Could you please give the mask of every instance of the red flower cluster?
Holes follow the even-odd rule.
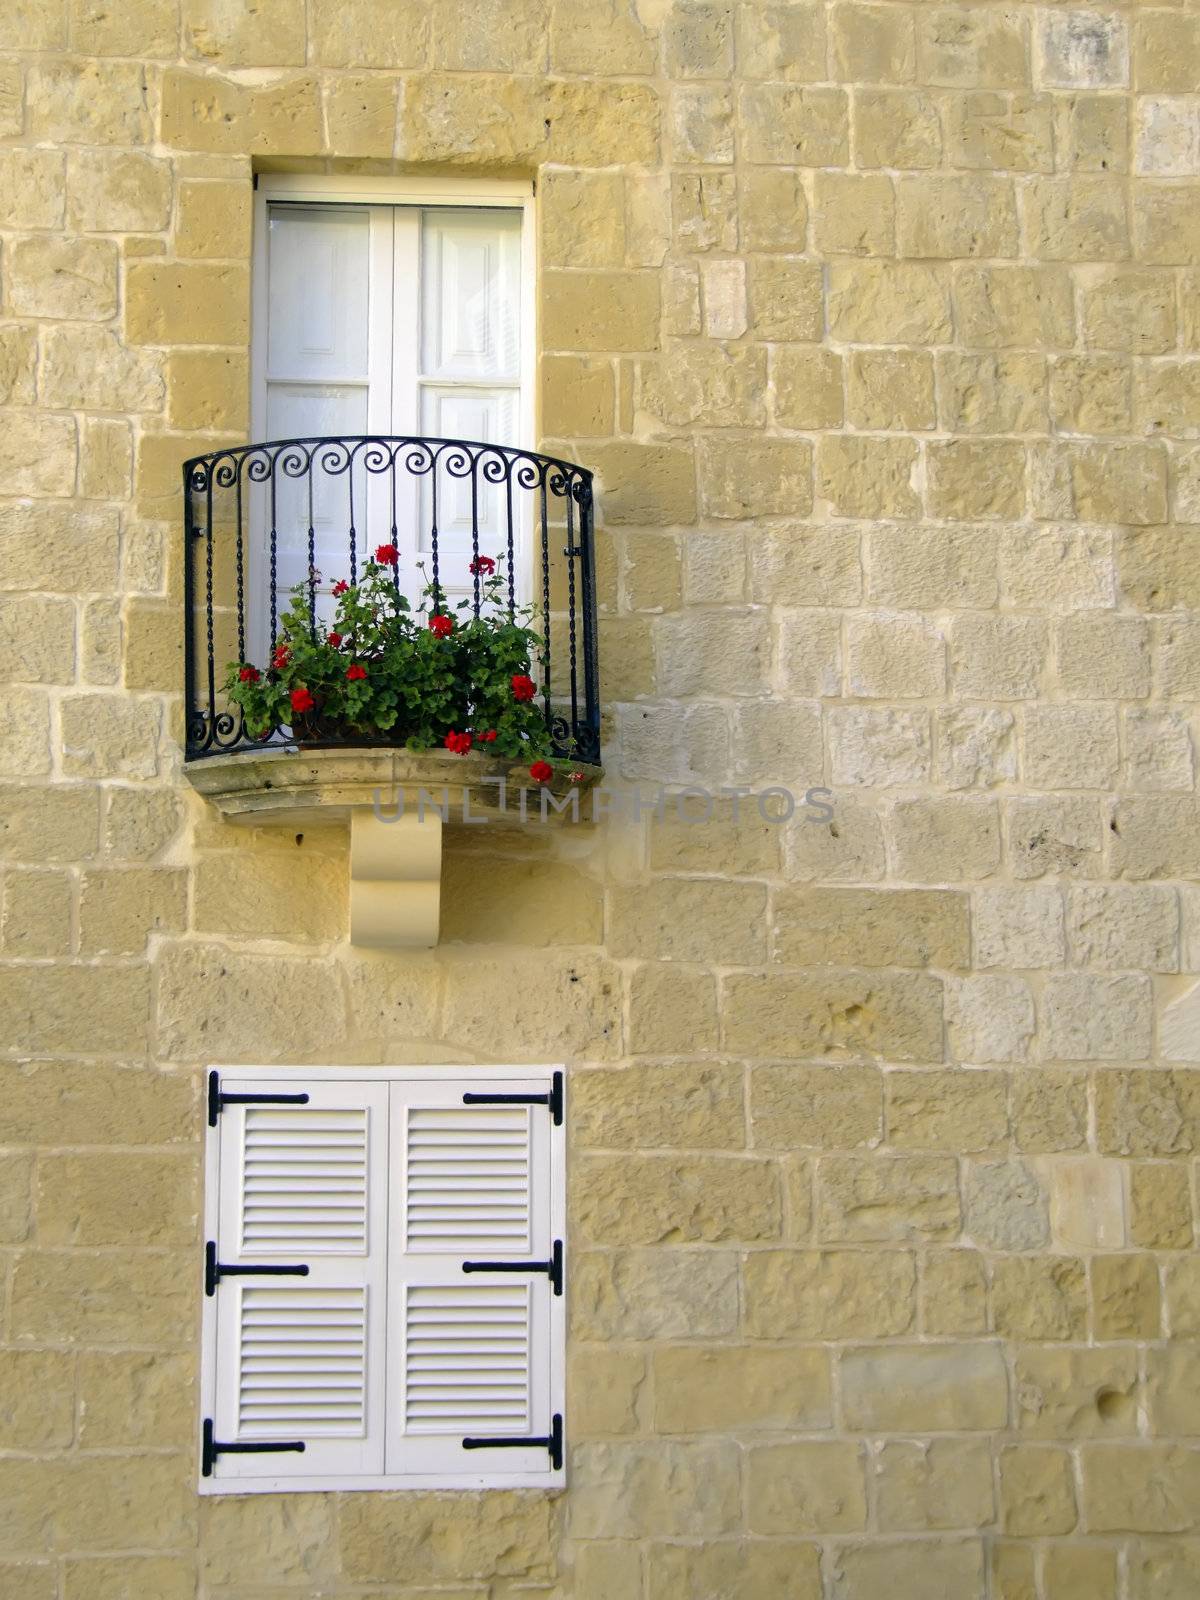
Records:
[[[496,730],[492,729],[477,735],[479,742],[495,742],[497,735]]]
[[[445,735],[444,744],[447,749],[456,754],[464,755],[470,751],[473,741],[472,735],[468,732],[459,732],[452,730]]]
[[[469,569],[472,575],[485,575],[489,576],[495,573],[496,563],[494,559],[485,555],[481,555],[474,558],[470,564]]]
[[[396,564],[398,560],[398,551],[396,545],[388,542],[377,547],[375,553],[375,561],[381,564]]]
[[[272,665],[275,670],[282,670],[287,666],[291,658],[291,652],[289,647],[281,644],[275,650],[272,659]]]
[[[339,580],[332,586],[332,596],[339,597],[348,592],[350,586],[346,580]]]
[[[258,682],[261,676],[257,668],[251,665],[244,665],[239,672],[239,681],[243,682],[254,683]]]
[[[333,648],[337,649],[341,646],[343,637],[340,632],[333,631],[328,634],[328,642]]]
[[[549,763],[543,760],[539,760],[532,764],[529,770],[530,776],[538,783],[546,783],[553,777],[553,770]]]
[[[519,702],[527,702],[533,699],[536,692],[536,687],[532,679],[527,674],[514,674],[511,679],[511,685],[514,697]]]
[[[360,681],[367,679],[367,670],[361,665],[355,662],[346,670],[346,678],[350,681]]]
[[[440,638],[448,637],[454,628],[454,619],[448,615],[439,613],[430,616],[428,623],[429,630]]]
[[[301,686],[291,691],[290,699],[292,708],[296,713],[303,713],[312,709],[315,703],[312,695],[307,687]]]

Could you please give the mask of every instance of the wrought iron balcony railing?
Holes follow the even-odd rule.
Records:
[[[501,604],[511,617],[530,604],[541,643],[532,671],[556,754],[598,761],[600,733],[591,473],[576,464],[505,446],[437,438],[362,436],[295,439],[228,448],[184,463],[186,752],[188,758],[292,744],[291,729],[283,723],[258,739],[247,735],[239,710],[221,692],[230,662],[271,661],[290,591],[300,584],[315,617],[332,614],[331,586],[340,579],[354,584],[373,549],[384,543],[398,548],[396,583],[413,602],[431,584],[449,608],[465,600],[476,616],[488,602],[477,577],[480,555],[494,558],[502,575]],[[391,741],[353,738],[356,745]]]

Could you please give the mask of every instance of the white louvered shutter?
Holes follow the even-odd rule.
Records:
[[[547,1271],[531,1270],[561,1254],[561,1128],[543,1103],[464,1104],[464,1092],[498,1096],[547,1096],[553,1082],[549,1075],[393,1083],[391,1116],[390,1345],[395,1359],[389,1399],[387,1473],[434,1479],[475,1475],[491,1484],[508,1480],[561,1481],[545,1442],[466,1449],[465,1439],[548,1440],[562,1411],[562,1307]],[[518,1270],[463,1271],[467,1263],[504,1262]]]
[[[213,1479],[330,1479],[383,1473],[385,1449],[388,1083],[314,1081],[298,1073],[296,1079],[240,1077],[227,1085],[239,1095],[305,1093],[307,1104],[225,1104],[218,1117],[217,1217],[209,1253],[224,1267],[307,1266],[307,1275],[223,1274],[215,1288],[215,1379],[211,1386],[211,1432],[219,1448],[211,1467]],[[305,1452],[220,1450],[219,1445],[266,1445],[302,1441]]]

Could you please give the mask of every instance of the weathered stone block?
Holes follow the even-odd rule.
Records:
[[[715,434],[703,441],[700,465],[701,504],[707,514],[720,519],[775,515],[807,516],[812,508],[812,447],[806,440],[739,437]]]
[[[828,269],[828,329],[835,338],[855,343],[913,344],[922,347],[951,338],[950,288],[941,268],[906,262],[834,263]]]
[[[65,1345],[134,1344],[142,1348],[179,1349],[195,1337],[194,1249],[185,1255],[115,1252],[93,1255],[68,1251],[42,1251],[21,1256],[14,1266],[11,1297],[11,1336],[19,1344],[52,1342]],[[108,1538],[118,1537],[125,1527],[119,1523],[111,1529]],[[158,1535],[138,1541],[150,1545],[162,1542]]]
[[[965,1154],[989,1150],[1003,1143],[1008,1131],[1007,1086],[1005,1075],[999,1072],[950,1070],[935,1072],[892,1072],[885,1076],[888,1142],[898,1148],[940,1151]]]
[[[773,1250],[754,1251],[746,1257],[744,1326],[750,1336],[772,1339],[842,1339],[858,1337],[886,1337],[905,1333],[914,1326],[916,1314],[916,1275],[914,1259],[907,1251],[893,1249],[885,1251],[851,1250],[814,1252]]]
[[[1183,1532],[1195,1526],[1196,1495],[1200,1488],[1200,1453],[1171,1444],[1086,1444],[1082,1450],[1084,1518],[1090,1532]]]
[[[725,1046],[740,1053],[784,1057],[811,1054],[836,1054],[853,1057],[880,1056],[899,1061],[934,1061],[942,1059],[941,981],[922,973],[873,973],[836,969],[823,969],[803,974],[735,975],[726,980],[724,1002]]]
[[[1088,1327],[1086,1270],[1082,1261],[1048,1255],[1033,1255],[999,1257],[993,1264],[991,1299],[993,1324],[997,1332],[1010,1339],[1031,1340],[1083,1340]]]
[[[874,1463],[875,1486],[881,1532],[917,1532],[939,1529],[972,1529],[992,1523],[995,1513],[991,1455],[983,1441],[936,1439],[926,1442],[890,1440],[883,1445]]]
[[[638,1432],[640,1402],[647,1378],[647,1360],[641,1352],[595,1345],[575,1344],[570,1357],[569,1379],[573,1424],[576,1437]]]
[[[977,1245],[999,1250],[1032,1250],[1049,1243],[1048,1199],[1034,1171],[1023,1160],[972,1162],[964,1181],[965,1231]]]
[[[921,506],[914,482],[918,459],[917,441],[852,435],[825,435],[819,439],[817,449],[817,494],[829,502],[834,515],[859,517],[916,516]]]
[[[970,963],[966,897],[950,892],[913,890],[878,891],[874,889],[783,887],[774,899],[775,932],[774,951],[776,959],[792,966],[843,964],[855,960],[869,966],[964,966]]]
[[[1077,1518],[1071,1460],[1067,1452],[1038,1446],[1018,1445],[1003,1450],[1000,1459],[1000,1486],[1001,1514],[1005,1531],[1016,1536],[1041,1536],[1071,1533],[1075,1527]]]
[[[1006,1426],[1008,1411],[1008,1378],[1001,1348],[995,1344],[847,1349],[840,1357],[840,1379],[846,1425],[857,1431],[909,1432],[985,1431]]]
[[[778,1239],[781,1223],[779,1177],[773,1162],[739,1157],[610,1155],[583,1157],[575,1165],[571,1194],[572,1213],[578,1233],[595,1244],[628,1245]]]
[[[739,1453],[732,1439],[708,1442],[597,1443],[580,1446],[575,1453],[570,1527],[574,1538],[672,1536],[685,1538],[733,1532],[740,1523]],[[548,1523],[550,1502],[540,1500]],[[479,1503],[489,1505],[493,1497],[485,1496]]]
[[[932,428],[936,421],[932,357],[926,353],[900,350],[854,351],[849,367],[848,406],[850,420],[857,428],[911,431]]]
[[[1124,18],[1091,10],[1074,9],[1040,13],[1036,25],[1035,79],[1042,88],[1119,88],[1129,83],[1129,47],[1127,25]]]
[[[837,707],[830,710],[828,718],[832,736],[832,774],[834,782],[858,786],[886,786],[916,783],[927,777],[932,767],[928,713],[923,710],[897,710],[869,707]]]
[[[926,176],[900,179],[897,189],[897,239],[899,255],[918,258],[959,260],[974,257],[1014,257],[1018,252],[1017,213],[1011,178],[980,176]]]
[[[655,1351],[653,1366],[655,1428],[668,1434],[715,1430],[767,1429],[808,1430],[828,1428],[833,1420],[828,1352],[820,1348],[772,1349],[749,1345],[720,1348],[668,1347]]]
[[[849,1441],[818,1441],[754,1446],[747,1452],[747,1480],[750,1529],[759,1533],[845,1533],[866,1529],[865,1455],[862,1446]]]
[[[614,956],[668,957],[688,961],[717,961],[748,966],[761,962],[766,952],[766,889],[761,885],[706,879],[666,878],[625,890],[613,890],[610,900],[608,945]]]
[[[824,1156],[818,1164],[817,1232],[822,1243],[937,1242],[955,1240],[961,1228],[957,1162],[950,1157],[920,1156],[868,1157]]]
[[[897,801],[892,806],[889,822],[893,868],[899,877],[916,882],[952,882],[988,878],[998,869],[1000,861],[999,815],[995,802],[982,796],[957,795]]]
[[[1020,1062],[1026,1060],[1035,1025],[1033,1000],[1029,985],[1020,978],[1009,975],[980,974],[949,981],[946,994],[946,1017],[952,1058],[967,1064],[998,1062]]]
[[[752,1600],[768,1594],[787,1595],[790,1600],[821,1600],[820,1554],[818,1546],[782,1539],[748,1541],[742,1540],[686,1545],[656,1543],[649,1546],[649,1593],[680,1596],[682,1600],[707,1600],[720,1594],[728,1600]],[[613,1600],[620,1600],[634,1592],[627,1586],[612,1589]]]
[[[919,91],[910,90],[856,89],[853,99],[854,134],[858,159],[861,166],[903,169],[920,169],[938,166],[941,157],[942,145],[941,123],[934,97]]]
[[[734,1252],[648,1249],[576,1254],[574,1260],[571,1326],[574,1337],[594,1340],[727,1338],[737,1330],[739,1317],[738,1257]],[[749,1260],[762,1259],[757,1251]]]
[[[1043,993],[1042,1025],[1044,1054],[1047,1059],[1072,1060],[1143,1060],[1151,1053],[1153,1002],[1150,978],[1139,976],[1095,976],[1084,974],[1064,974],[1048,978]]]
[[[945,639],[937,623],[917,612],[876,612],[851,617],[846,624],[847,665],[846,670],[848,693],[856,696],[885,699],[928,698],[945,693]]]

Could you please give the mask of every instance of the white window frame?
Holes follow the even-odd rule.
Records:
[[[528,180],[412,176],[378,177],[335,174],[259,173],[255,183],[251,280],[250,399],[251,442],[266,442],[268,342],[268,209],[271,202],[324,205],[433,207],[471,210],[502,209],[521,213],[520,268],[520,391],[517,406],[517,442],[511,447],[534,451],[539,435],[537,363],[537,238],[534,184]],[[266,495],[260,490],[252,498],[248,569],[251,654],[264,655],[269,621],[262,599],[264,557],[262,535]],[[519,604],[535,598],[535,554],[530,517],[520,516],[514,530],[515,591]],[[400,333],[394,305],[383,316],[392,350],[392,394],[402,365],[396,349]],[[421,308],[419,291],[405,321],[410,336],[420,331]],[[420,376],[419,351],[414,351],[411,363],[412,376]],[[369,415],[368,432],[391,432],[377,427]],[[372,256],[377,259],[378,246],[373,237]],[[419,416],[412,432],[420,437]]]
[[[565,1066],[541,1063],[504,1065],[369,1067],[211,1065],[205,1072],[217,1072],[221,1086],[236,1093],[239,1085],[267,1081],[278,1084],[280,1093],[307,1085],[355,1082],[381,1085],[402,1082],[452,1086],[465,1092],[502,1080],[536,1079],[550,1089],[554,1074],[560,1072],[564,1107],[566,1099]],[[548,1465],[544,1471],[500,1473],[481,1471],[341,1476],[332,1474],[306,1479],[283,1475],[225,1478],[197,1476],[198,1491],[203,1496],[272,1493],[315,1493],[365,1491],[527,1489],[561,1490],[566,1484],[565,1460],[560,1470]],[[550,1410],[566,1417],[566,1276],[570,1271],[566,1227],[565,1126],[556,1127],[549,1142],[550,1226],[552,1237],[563,1240],[564,1294],[550,1296],[549,1363]],[[217,1297],[205,1295],[201,1287],[200,1426],[197,1431],[197,1450],[201,1450],[203,1420],[217,1415]],[[205,1127],[204,1238],[220,1241],[218,1226],[221,1198],[219,1179],[220,1141],[219,1129]],[[388,1325],[384,1340],[385,1352],[393,1346],[391,1285],[387,1285]],[[389,1192],[384,1201],[390,1210],[390,1169]]]

